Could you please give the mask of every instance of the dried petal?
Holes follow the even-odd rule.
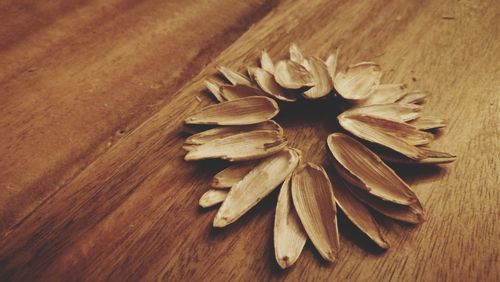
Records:
[[[420,91],[413,91],[415,92],[406,93],[402,98],[397,101],[399,103],[408,104],[412,103],[413,104],[420,104],[425,102],[425,100],[429,95],[429,93],[428,92]]]
[[[296,97],[283,88],[275,81],[274,76],[270,73],[260,68],[249,68],[249,72],[252,77],[257,84],[264,92],[273,97],[279,100],[290,102],[296,101]]]
[[[206,107],[197,113],[185,119],[185,123],[190,124],[204,124],[227,125],[244,125],[260,123],[269,120],[279,113],[279,107],[275,101],[267,97],[250,97],[224,102]]]
[[[262,51],[261,56],[260,64],[262,69],[270,73],[270,74],[274,74],[274,64],[270,56],[267,52],[268,51]]]
[[[283,60],[278,62],[275,66],[275,72],[274,74],[276,82],[281,86],[288,89],[297,89],[301,88],[305,86],[313,86],[313,80],[312,76],[301,64],[294,62],[290,60]]]
[[[420,130],[429,130],[441,128],[446,126],[446,120],[438,118],[430,117],[421,117],[417,119],[410,122],[409,124]]]
[[[345,129],[356,136],[370,142],[376,143],[396,151],[406,156],[416,160],[421,159],[425,157],[424,153],[417,147],[393,135],[372,126],[372,125],[351,117],[346,117],[341,115],[338,118],[340,125]]]
[[[432,150],[428,148],[424,147],[420,148],[424,153],[426,157],[419,162],[422,163],[449,163],[455,161],[457,157],[456,156],[449,153]]]
[[[258,161],[249,161],[243,162],[235,163],[223,170],[216,174],[211,182],[211,186],[214,188],[224,189],[225,188],[230,188],[240,181],[257,165]]]
[[[316,57],[309,57],[305,62],[305,66],[307,70],[311,73],[313,80],[314,86],[303,93],[303,97],[310,99],[315,99],[323,97],[329,94],[333,86],[330,76],[329,76],[327,68],[323,61]]]
[[[392,203],[382,200],[367,193],[363,191],[356,187],[348,186],[351,193],[358,199],[376,211],[390,218],[400,221],[415,224],[422,223],[425,219],[425,215],[423,209],[421,205],[418,201],[415,203],[408,206],[404,205],[400,205]]]
[[[439,164],[450,163],[456,160],[456,156],[445,152],[441,152],[429,149],[430,148],[420,147],[420,150],[424,153],[425,157],[419,160],[414,160],[398,153],[392,151],[384,150],[380,150],[376,153],[385,161],[393,163],[406,164]]]
[[[372,130],[377,130],[386,134],[389,134],[412,145],[425,145],[430,143],[434,138],[433,134],[426,132],[421,131],[410,125],[406,123],[373,116],[354,115],[349,117],[349,119],[353,119],[363,123],[372,128]]]
[[[420,117],[421,113],[422,106],[413,104],[405,104],[394,103],[390,104],[378,104],[358,107],[353,108],[342,113],[342,116],[348,117],[349,116],[360,115],[376,117],[387,119],[399,122],[405,122],[409,121],[414,120]]]
[[[223,202],[226,198],[228,193],[229,192],[225,190],[221,190],[211,189],[209,190],[203,194],[199,201],[199,205],[204,208],[212,207],[213,206]]]
[[[382,234],[377,223],[368,209],[351,194],[348,187],[350,185],[338,177],[335,177],[333,183],[333,190],[336,201],[339,206],[353,224],[355,225],[381,248],[385,249],[389,248],[389,246]]]
[[[226,199],[216,215],[213,224],[214,227],[223,227],[234,222],[254,206],[262,199],[270,193],[292,173],[299,161],[299,154],[294,150],[290,149],[286,149],[278,153],[259,162],[256,167],[249,172],[242,180],[232,187]]]
[[[270,120],[261,123],[249,125],[234,126],[230,126],[218,127],[197,133],[190,136],[186,139],[185,144],[192,145],[200,145],[216,139],[227,137],[233,135],[240,133],[252,131],[257,130],[275,130],[282,134],[283,130],[275,121]]]
[[[334,81],[334,86],[336,90],[343,98],[351,100],[357,100],[366,99],[374,86],[379,85],[382,74],[380,66],[372,62],[362,62],[348,67],[345,72],[340,72],[336,74]]]
[[[218,66],[217,69],[226,79],[234,85],[241,85],[252,86],[251,82],[248,77],[247,77],[243,74],[238,72],[222,66]]]
[[[293,43],[291,43],[289,48],[290,60],[294,62],[299,64],[304,65],[305,58],[304,57],[300,49],[297,44]]]
[[[204,82],[207,88],[219,102],[222,102],[226,100],[222,97],[222,95],[221,89],[222,84],[214,80],[208,79]]]
[[[374,153],[365,146],[347,135],[340,133],[335,133],[328,136],[327,142],[331,153],[337,162],[335,163],[339,173],[350,183],[365,190],[369,193],[382,199],[388,201],[403,205],[410,205],[416,201],[416,196],[409,186],[388,166]],[[349,174],[352,177],[344,177]]]
[[[309,163],[302,168],[294,173],[292,177],[292,193],[293,203],[303,226],[312,242],[322,257],[331,262],[335,260],[339,251],[340,246],[337,223],[335,200],[332,190],[332,186],[323,168]]]
[[[328,56],[325,62],[326,67],[327,65],[327,70],[331,80],[332,80],[333,83],[333,80],[336,74],[337,65],[339,52],[340,52],[340,47],[338,47],[335,51]]]
[[[399,100],[405,95],[407,94],[407,86],[404,84],[383,84],[381,85],[377,85],[372,88],[367,98],[358,102],[359,107],[360,106],[376,105],[383,104],[389,104],[394,103]]]
[[[286,138],[278,132],[273,130],[258,130],[238,134],[227,137],[214,140],[198,146],[194,148],[186,154],[185,159],[189,161],[214,158],[219,158],[231,161],[238,161],[258,159],[276,153],[286,147]]]
[[[281,188],[277,203],[276,210],[274,228],[274,240],[275,256],[280,267],[284,269],[290,267],[298,259],[307,239],[307,235],[293,206],[290,182],[290,177],[286,179]]]
[[[230,101],[238,99],[243,98],[254,96],[265,96],[265,93],[263,92],[259,89],[251,86],[243,85],[223,85],[225,86],[221,86],[220,91],[221,89],[221,95],[225,100]]]

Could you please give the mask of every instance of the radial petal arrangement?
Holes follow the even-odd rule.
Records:
[[[420,166],[450,163],[456,159],[455,155],[428,147],[436,139],[435,130],[447,126],[444,119],[424,115],[422,111],[428,92],[410,89],[403,83],[382,83],[382,67],[373,62],[354,63],[344,69],[338,68],[339,47],[324,60],[316,56],[305,56],[297,45],[292,43],[289,49],[289,57],[275,62],[267,51],[261,51],[260,65],[242,67],[247,73],[223,66],[216,67],[225,82],[212,77],[205,80],[205,85],[218,103],[203,108],[185,118],[186,125],[203,125],[206,129],[188,137],[182,147],[186,151],[185,160],[222,159],[229,163],[227,167],[213,176],[208,189],[200,198],[199,205],[205,209],[221,204],[212,224],[215,228],[222,228],[236,221],[279,187],[273,231],[275,259],[281,268],[288,268],[298,261],[307,239],[325,261],[334,262],[341,250],[337,215],[340,210],[366,238],[383,250],[390,248],[386,233],[376,220],[377,214],[401,222],[420,225],[425,219],[424,208],[416,193],[393,169],[393,164],[416,165],[416,172]],[[300,151],[289,146],[285,131],[273,118],[279,114],[281,105],[309,100],[313,103],[323,103],[330,98],[344,110],[335,121],[329,120],[324,122],[337,122],[343,132],[332,132],[325,141],[330,163],[316,164],[304,160]]]

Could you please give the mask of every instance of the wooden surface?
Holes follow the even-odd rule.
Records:
[[[184,280],[295,280],[500,281],[500,228],[498,224],[500,213],[499,171],[500,167],[500,4],[497,0],[427,1],[240,1],[79,0],[63,1],[0,1],[0,239],[0,280]],[[364,60],[375,60],[383,66],[385,82],[406,82],[411,88],[428,90],[433,93],[425,112],[449,119],[449,125],[434,146],[458,154],[458,161],[448,166],[399,169],[401,174],[415,189],[426,208],[428,219],[422,226],[411,227],[378,217],[392,248],[386,253],[377,253],[354,228],[341,218],[341,251],[339,260],[333,265],[324,264],[309,242],[295,267],[282,272],[273,260],[272,229],[276,192],[267,198],[247,215],[227,229],[215,230],[210,227],[216,209],[202,210],[196,206],[212,175],[225,165],[220,162],[185,163],[181,147],[184,138],[182,121],[185,115],[213,101],[203,89],[202,80],[219,64],[237,68],[254,63],[259,51],[265,48],[275,57],[284,56],[289,42],[297,42],[307,53],[324,56],[337,46],[342,45],[341,66]],[[279,118],[292,144],[303,150],[308,160],[321,162],[325,155],[325,137],[334,127],[335,112],[325,104],[287,108]]]

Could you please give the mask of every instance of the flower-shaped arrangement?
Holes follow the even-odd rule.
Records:
[[[382,69],[374,62],[363,62],[352,65],[341,71],[336,71],[338,49],[324,61],[317,57],[305,57],[296,45],[291,44],[289,58],[275,63],[266,51],[262,52],[259,67],[248,67],[248,75],[220,66],[218,70],[227,82],[207,78],[206,86],[220,103],[206,107],[185,119],[186,124],[214,125],[214,128],[191,135],[184,143],[187,161],[218,158],[230,161],[231,165],[214,176],[209,189],[198,202],[203,208],[221,204],[212,225],[221,228],[236,221],[276,188],[280,187],[276,208],[274,227],[274,245],[276,260],[282,268],[290,267],[298,258],[308,238],[326,261],[334,261],[340,248],[337,221],[337,206],[355,226],[383,250],[389,246],[371,212],[376,212],[398,221],[417,224],[424,220],[424,210],[415,193],[386,163],[435,164],[453,162],[456,157],[450,154],[433,150],[428,147],[434,137],[432,130],[445,126],[445,120],[422,116],[421,110],[428,93],[421,91],[409,91],[404,84],[381,84]],[[328,95],[337,95],[348,109],[338,116],[338,122],[345,131],[330,134],[326,141],[334,170],[328,175],[322,165],[304,161],[299,150],[288,146],[284,130],[272,119],[280,112],[279,103],[292,103],[300,99],[321,100]]]

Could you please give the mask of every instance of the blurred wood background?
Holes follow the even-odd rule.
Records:
[[[500,213],[499,171],[500,167],[500,4],[497,0],[387,1],[267,1],[263,0],[233,1],[88,0],[20,1],[0,1],[0,205],[0,280],[88,280],[275,280],[289,280],[500,281],[500,228],[498,224]],[[460,159],[451,165],[400,170],[401,175],[415,188],[426,209],[428,220],[415,228],[378,217],[392,246],[387,253],[377,253],[364,243],[366,239],[346,222],[341,227],[341,255],[334,265],[326,265],[308,243],[295,267],[282,272],[274,261],[272,231],[276,194],[271,195],[247,215],[225,230],[212,230],[211,223],[216,209],[202,210],[196,206],[211,177],[223,165],[217,162],[185,163],[181,148],[184,138],[182,120],[187,114],[213,101],[203,89],[202,78],[213,73],[216,64],[238,68],[255,62],[261,50],[266,49],[275,57],[285,56],[290,42],[297,42],[306,53],[324,56],[338,46],[342,46],[341,67],[362,60],[374,60],[382,65],[385,82],[405,82],[411,88],[428,90],[433,94],[426,106],[427,113],[449,119],[449,125],[434,146],[455,153]],[[285,122],[285,131],[310,159],[324,157],[327,128],[321,118],[306,118],[307,112],[299,112],[292,121]]]

